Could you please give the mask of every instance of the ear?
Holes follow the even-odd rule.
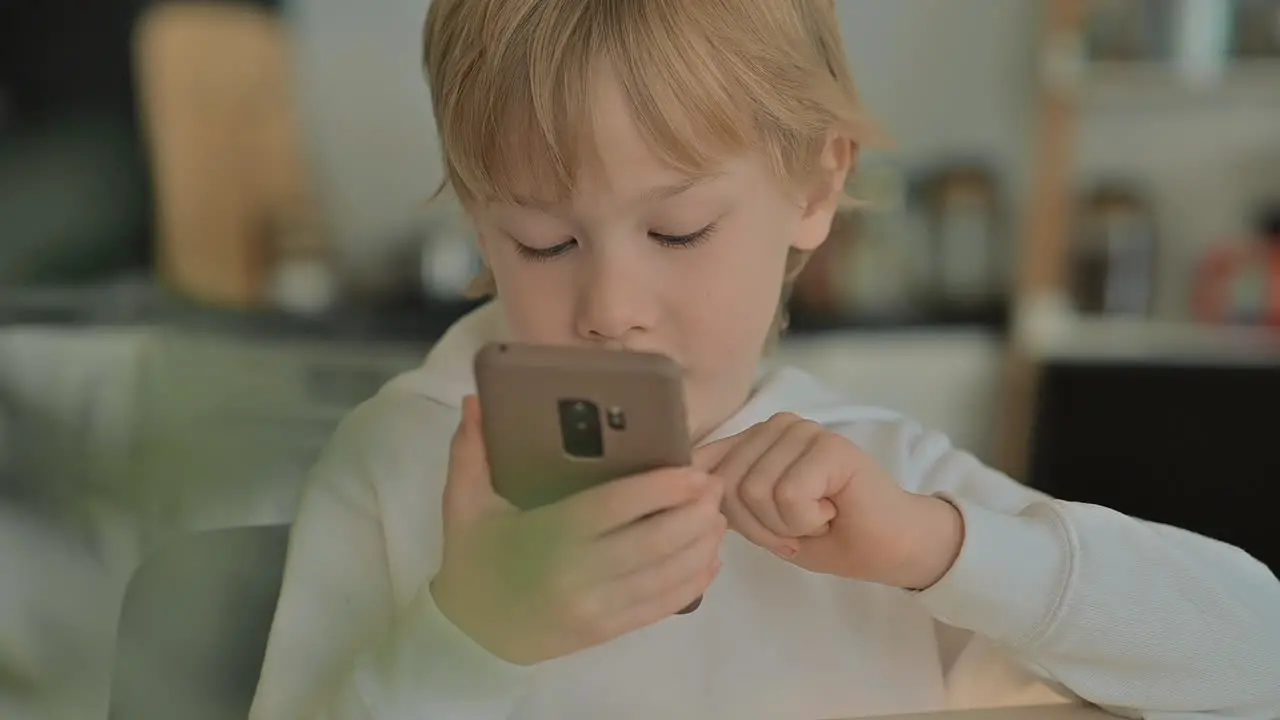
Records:
[[[845,186],[858,154],[858,145],[850,138],[833,133],[829,137],[821,154],[819,178],[803,199],[804,204],[801,225],[791,246],[797,250],[811,252],[819,248],[827,239],[836,213],[844,200]]]

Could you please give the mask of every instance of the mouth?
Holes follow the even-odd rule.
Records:
[[[618,343],[616,344],[607,344],[599,346],[609,350],[638,354],[660,356],[674,363],[680,370],[682,375],[686,374],[687,370],[684,364],[675,356],[662,350],[652,348],[628,346],[623,344]]]

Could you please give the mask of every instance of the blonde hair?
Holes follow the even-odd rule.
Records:
[[[789,187],[804,187],[820,178],[818,160],[833,132],[862,144],[875,132],[863,112],[846,57],[833,0],[433,0],[426,20],[424,58],[446,171],[445,181],[464,203],[480,200],[513,201],[517,187],[538,188],[553,201],[570,197],[591,127],[590,83],[601,60],[613,71],[633,109],[635,120],[656,154],[677,170],[697,175],[745,151],[763,150],[776,176]],[[808,258],[795,251],[789,259],[780,308]],[[477,295],[493,294],[496,290],[488,272],[473,287]]]

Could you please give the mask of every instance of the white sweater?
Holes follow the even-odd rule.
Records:
[[[709,439],[731,435],[782,411],[796,412],[845,435],[874,456],[911,492],[948,494],[963,511],[967,537],[955,566],[936,586],[919,593],[808,573],[730,533],[722,552],[723,568],[697,613],[678,616],[596,648],[529,668],[506,664],[477,646],[439,613],[425,587],[440,563],[442,487],[461,398],[474,389],[470,359],[481,343],[505,334],[496,306],[486,306],[450,329],[420,369],[398,378],[344,421],[315,471],[293,531],[286,575],[252,715],[253,720],[373,719],[552,720],[635,718],[839,718],[1079,698],[1128,716],[1150,718],[1280,718],[1280,584],[1265,567],[1237,549],[1178,529],[1136,520],[1104,508],[1052,500],[980,464],[974,457],[894,412],[846,403],[803,372],[785,369],[767,374],[746,406]]]

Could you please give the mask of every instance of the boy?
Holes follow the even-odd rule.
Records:
[[[1044,700],[1050,692],[1147,717],[1280,717],[1280,582],[1238,549],[1101,508],[1055,501],[1021,486],[895,413],[843,403],[801,372],[757,370],[791,277],[826,236],[859,145],[870,136],[847,66],[832,0],[435,0],[426,23],[427,68],[449,178],[475,225],[497,299],[450,329],[420,369],[396,380],[346,420],[319,464],[298,519],[253,718],[783,718],[849,717]],[[682,366],[697,455],[694,465],[625,478],[537,511],[520,513],[494,495],[485,464],[470,359],[483,342],[499,339],[663,352]],[[703,607],[688,617],[672,614],[705,593]]]

